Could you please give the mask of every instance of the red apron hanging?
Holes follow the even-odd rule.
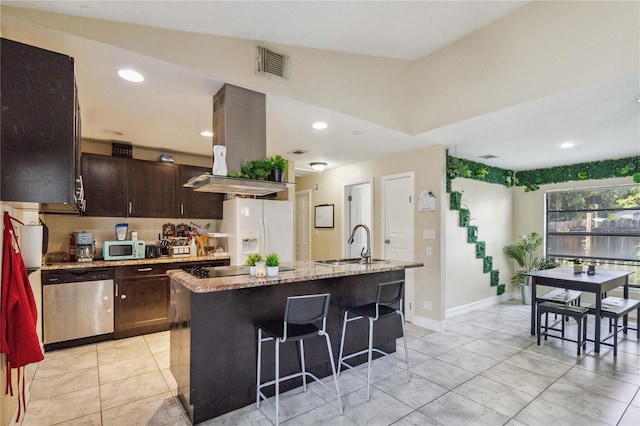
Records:
[[[4,217],[3,251],[1,293],[0,322],[0,352],[6,354],[7,361],[6,372],[6,386],[5,393],[13,395],[11,372],[12,368],[18,368],[18,389],[19,393],[18,416],[19,421],[22,406],[26,409],[25,400],[25,377],[24,366],[31,363],[42,361],[44,358],[36,330],[37,318],[37,309],[26,268],[23,261],[18,243],[11,220],[18,221],[5,212]]]

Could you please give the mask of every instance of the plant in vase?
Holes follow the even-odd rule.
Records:
[[[283,182],[284,173],[288,167],[288,163],[286,159],[279,155],[275,155],[271,157],[270,156],[269,161],[272,169],[271,176],[273,181],[279,182]]]
[[[573,259],[573,266],[574,272],[575,274],[579,274],[583,272],[583,268],[581,260],[577,259]]]
[[[277,276],[280,262],[278,254],[274,252],[273,252],[266,255],[265,261],[267,269],[267,276],[274,277],[272,276]]]
[[[249,267],[250,275],[252,276],[256,276],[256,263],[264,261],[260,253],[253,253],[248,256],[246,262],[245,262]]]
[[[521,288],[522,292],[522,299],[524,304],[531,304],[531,298],[530,277],[525,274],[538,270],[547,269],[553,267],[547,258],[543,258],[534,257],[534,253],[539,249],[543,242],[543,237],[535,232],[520,237],[520,242],[513,244],[505,245],[503,248],[504,255],[511,259],[515,260],[522,269],[515,272],[511,279],[511,283],[515,289]]]

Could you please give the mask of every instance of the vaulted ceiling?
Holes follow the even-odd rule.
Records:
[[[447,145],[460,157],[517,170],[636,155],[640,154],[640,41],[639,3],[633,2],[533,2],[523,1],[333,2],[311,1],[281,2],[172,1],[154,2],[63,1],[49,2],[2,1],[2,36],[74,56],[76,63],[84,137],[97,140],[123,140],[141,146],[210,156],[212,142],[197,133],[211,127],[212,97],[225,81],[267,93],[267,154],[280,154],[293,161],[303,174],[311,161],[323,161],[335,167],[433,144]],[[291,56],[291,81],[271,81],[255,74],[255,46],[266,45]],[[139,86],[119,80],[115,71],[123,66],[134,67],[147,77]],[[312,121],[326,121],[330,127],[322,132],[311,128]],[[560,143],[574,142],[573,151],[561,151]],[[496,155],[496,159],[482,160],[484,154]]]

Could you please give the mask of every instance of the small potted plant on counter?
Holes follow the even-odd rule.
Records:
[[[261,254],[257,253],[253,253],[248,256],[246,262],[245,262],[249,267],[250,275],[252,276],[256,276],[256,263],[264,261],[263,260]]]
[[[280,262],[278,254],[274,252],[273,252],[266,255],[265,261],[267,269],[267,276],[272,277],[277,276]]]

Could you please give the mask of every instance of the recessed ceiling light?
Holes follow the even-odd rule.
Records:
[[[560,145],[560,148],[565,149],[572,148],[575,144],[572,142],[565,142]]]
[[[323,171],[326,168],[327,164],[328,163],[320,162],[311,162],[310,165],[314,171],[319,172]]]
[[[211,137],[213,136],[213,132],[209,130],[204,130],[200,132],[200,135],[204,137]]]
[[[136,71],[129,69],[122,69],[118,71],[118,75],[122,78],[128,81],[135,82],[140,82],[144,81],[144,77],[139,73]]]
[[[316,122],[312,124],[312,126],[314,129],[321,130],[326,129],[328,126],[329,125],[325,122]]]

